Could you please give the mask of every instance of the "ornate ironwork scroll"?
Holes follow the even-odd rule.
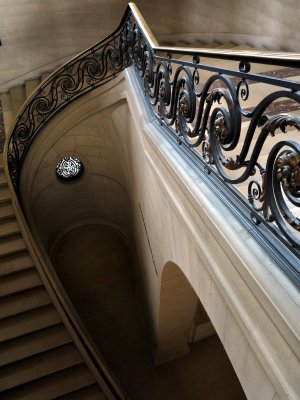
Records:
[[[293,135],[299,142],[300,119],[297,115],[279,111],[282,104],[287,108],[293,106],[293,110],[300,110],[300,83],[284,79],[265,73],[250,73],[252,64],[242,60],[233,70],[209,65],[209,55],[204,54],[205,63],[201,63],[201,54],[185,55],[184,62],[180,57],[179,51],[172,53],[172,49],[159,53],[152,50],[137,24],[133,22],[132,27],[133,55],[134,65],[143,83],[145,94],[161,124],[169,128],[179,145],[184,145],[201,162],[206,164],[210,172],[216,174],[225,185],[231,185],[237,188],[242,187],[241,193],[234,192],[238,196],[248,195],[248,203],[252,210],[251,214],[256,223],[263,221],[277,225],[284,236],[296,249],[300,249],[300,172],[300,145],[293,141],[285,140],[278,142],[278,138],[288,129],[293,131]],[[257,96],[258,100],[252,95],[251,90],[255,91],[255,83],[265,82],[266,92]],[[300,75],[300,69],[293,72],[295,76]],[[251,107],[242,107],[250,101]]]
[[[10,172],[16,191],[18,192],[19,179],[23,163],[31,144],[34,140],[42,127],[57,113],[73,101],[84,94],[108,82],[113,79],[125,68],[131,63],[131,59],[128,57],[126,29],[127,21],[130,16],[129,10],[127,10],[118,29],[101,42],[82,53],[59,69],[44,82],[42,84],[34,95],[25,105],[18,116],[10,138],[8,152],[8,161]]]
[[[212,54],[204,50],[195,53],[180,49],[152,47],[138,20],[129,6],[118,29],[103,41],[80,55],[53,74],[39,89],[20,114],[10,139],[8,155],[10,172],[17,192],[22,164],[30,145],[44,124],[65,106],[83,94],[111,80],[126,67],[133,65],[142,84],[145,95],[160,123],[169,129],[170,135],[175,138],[179,146],[183,146],[227,187],[231,187],[233,194],[240,197],[247,204],[256,223],[263,222],[274,230],[274,225],[279,228],[278,234],[300,253],[300,146],[299,142],[300,118],[295,110],[300,110],[300,83],[284,77],[284,71],[289,69],[288,77],[300,75],[300,71],[291,73],[291,68],[300,68],[299,61],[281,58],[272,58],[265,56],[216,53]],[[278,77],[270,71],[260,72],[259,65],[279,65],[282,69]],[[287,139],[283,136],[287,129],[294,140]],[[231,62],[230,68],[223,60]]]

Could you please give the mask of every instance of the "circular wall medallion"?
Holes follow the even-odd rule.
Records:
[[[83,171],[83,166],[81,162],[78,158],[71,156],[67,156],[62,159],[57,165],[56,170],[56,174],[59,179],[65,181],[73,181],[77,179],[82,175]]]

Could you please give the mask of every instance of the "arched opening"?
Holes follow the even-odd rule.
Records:
[[[81,320],[111,370],[125,389],[130,399],[140,399],[143,387],[149,385],[148,370],[152,368],[151,363],[151,358],[142,310],[140,306],[141,302],[131,250],[123,235],[116,229],[110,226],[97,224],[80,226],[72,230],[61,239],[54,250],[52,257],[53,265]]]
[[[190,399],[220,399],[225,400],[246,399],[245,395],[223,346],[200,300],[181,269],[175,263],[169,262],[164,266],[162,275],[157,343],[155,358],[156,364],[169,369],[171,375],[176,376],[177,368],[186,369],[183,376],[185,388],[190,394]]]
[[[35,142],[35,151],[28,156],[26,172],[23,176],[22,191],[28,219],[33,221],[40,240],[53,262],[54,267],[82,320],[114,374],[126,390],[131,400],[171,400],[223,399],[244,399],[242,389],[234,391],[233,379],[228,377],[233,371],[228,360],[224,361],[231,369],[229,375],[224,374],[222,397],[216,397],[215,386],[216,381],[213,369],[222,369],[223,362],[218,361],[218,365],[211,363],[209,369],[206,363],[210,356],[210,349],[223,348],[213,340],[197,352],[193,352],[155,368],[149,344],[151,334],[146,325],[141,292],[146,291],[135,274],[130,246],[134,249],[132,232],[134,228],[131,217],[131,205],[137,186],[132,176],[131,149],[128,145],[126,130],[115,130],[109,115],[113,115],[116,125],[130,123],[127,103],[121,102],[116,109],[112,107],[91,115],[82,121],[75,121],[76,106],[56,124],[55,129],[51,129],[51,122],[47,127],[49,135],[44,147]],[[180,286],[174,289],[179,307],[185,306],[181,312],[184,330],[184,348],[177,356],[187,353],[195,339],[198,328],[194,321],[199,312],[199,303],[184,277],[184,289]],[[56,163],[71,152],[73,156],[78,157],[84,165],[84,172],[81,178],[71,183],[60,182],[55,173]],[[154,271],[150,299],[154,305],[151,310],[157,310],[160,280]],[[68,118],[73,120],[72,129],[65,130]],[[85,105],[87,112],[94,103],[92,98]],[[167,268],[174,271],[174,264]],[[123,240],[129,238],[129,245]],[[157,317],[151,314],[152,321]]]

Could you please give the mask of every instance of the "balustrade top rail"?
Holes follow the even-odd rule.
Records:
[[[185,47],[160,46],[135,4],[131,2],[128,6],[132,12],[133,16],[142,32],[144,37],[154,52],[163,52],[167,53],[169,52],[179,54],[185,54],[187,55],[196,54],[213,58],[232,60],[245,60],[249,62],[256,62],[266,64],[272,64],[288,66],[299,68],[300,58],[300,54],[291,52],[251,51],[229,50],[225,50],[208,49]]]
[[[83,94],[108,82],[129,65],[134,67],[147,101],[158,121],[178,145],[218,180],[220,185],[230,189],[232,194],[249,210],[249,217],[257,224],[262,224],[286,246],[296,258],[300,259],[300,147],[298,133],[300,126],[300,54],[271,52],[223,50],[173,47],[161,47],[158,43],[135,5],[130,3],[118,28],[104,40],[79,55],[56,71],[38,88],[19,113],[8,142],[7,151],[9,169],[15,189],[19,195],[19,182],[23,163],[30,146],[42,128],[56,113]],[[300,286],[300,263],[287,271],[291,278]],[[283,138],[282,133],[287,131],[288,135]]]

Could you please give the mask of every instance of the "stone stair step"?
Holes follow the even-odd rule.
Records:
[[[55,349],[47,351],[43,353],[4,367],[0,368],[0,393],[13,387],[18,386],[65,369],[82,363],[81,357],[73,343],[63,345]]]
[[[11,198],[11,194],[9,189],[8,186],[3,186],[5,187],[0,187],[0,206],[1,204],[2,203],[7,203]]]
[[[220,44],[216,42],[211,42],[203,43],[202,41],[201,45],[200,43],[198,47],[197,45],[197,47],[205,49],[213,49],[216,47],[214,46],[218,46]]]
[[[11,219],[5,220],[0,222],[0,239],[14,235],[20,232],[20,229],[18,224],[15,218],[13,218]]]
[[[24,241],[20,235],[16,235],[6,238],[2,238],[0,241],[0,258],[2,257],[6,257],[16,253],[24,251],[26,248]]]
[[[64,370],[21,386],[4,393],[6,400],[51,400],[60,396],[64,395],[68,396],[68,394],[81,388],[87,387],[94,383],[95,381],[87,367],[82,364],[78,365]]]
[[[42,82],[49,77],[49,76],[52,72],[51,71],[47,71],[47,72],[42,73],[41,78],[41,82]]]
[[[33,262],[27,251],[22,251],[24,252],[9,255],[0,259],[0,278],[5,276],[8,275],[13,274],[16,272],[25,270],[33,267]]]
[[[0,298],[9,295],[22,291],[34,288],[42,285],[42,282],[35,268],[31,268],[24,271],[17,272],[6,276],[3,276],[0,281]]]
[[[6,135],[9,132],[13,122],[13,113],[12,109],[10,93],[8,92],[6,93],[1,93],[0,97],[2,108],[4,124]]]
[[[30,79],[25,82],[25,89],[26,99],[28,98],[40,83],[42,81],[39,79]]]
[[[1,203],[0,210],[0,222],[7,219],[11,219],[15,214],[14,215],[14,210],[12,205],[11,202],[7,202],[2,204]]]
[[[7,318],[45,305],[51,304],[51,300],[44,287],[39,287],[10,295],[0,299],[0,319]]]
[[[0,184],[0,188],[4,188],[8,187],[7,183],[6,178],[5,176],[2,176],[3,179],[2,178],[2,182],[0,179]],[[0,172],[0,177],[1,180],[1,174],[2,175],[4,175]]]
[[[98,385],[94,384],[94,385],[89,386],[67,395],[56,397],[55,400],[103,400],[108,399],[100,389]]]
[[[25,85],[21,85],[21,86],[12,87],[9,91],[10,96],[11,100],[11,105],[13,114],[13,118],[16,118],[17,115],[22,106],[25,101],[26,97],[25,90]]]
[[[216,46],[216,50],[221,50],[225,49],[226,50],[230,50],[234,48],[236,46],[232,43],[230,43],[226,42],[226,43],[219,44]]]
[[[46,328],[39,331],[22,336],[0,344],[0,367],[29,357],[55,348],[71,342],[71,339],[65,328],[62,324],[58,324],[51,327]]]
[[[35,309],[4,319],[0,321],[0,343],[29,333],[34,332],[47,327],[55,325],[61,321],[53,305],[48,305]]]
[[[0,167],[0,185],[6,184],[7,186],[7,179],[5,174],[4,169],[3,167]]]

